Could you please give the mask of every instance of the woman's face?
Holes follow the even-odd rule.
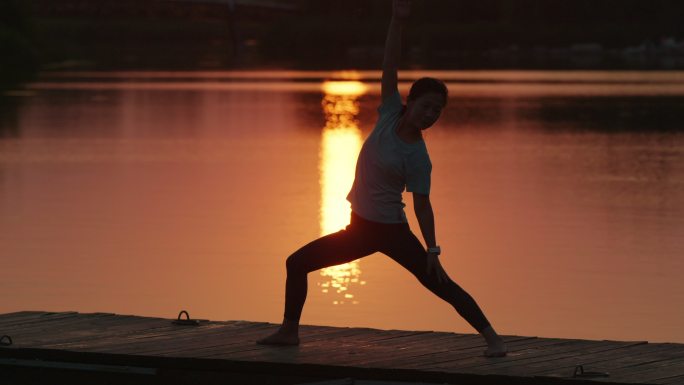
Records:
[[[438,119],[444,106],[444,97],[439,93],[427,93],[407,103],[406,117],[411,124],[422,130],[426,129],[432,126]]]

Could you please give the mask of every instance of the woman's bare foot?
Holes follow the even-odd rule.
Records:
[[[285,318],[284,318],[282,323],[279,329],[273,334],[263,338],[256,341],[257,344],[270,345],[299,345],[299,340],[298,336],[299,322],[297,321],[291,321]]]
[[[484,356],[489,357],[502,357],[507,355],[507,349],[503,340],[494,330],[491,325],[486,328],[482,330],[481,334],[485,339],[488,346],[484,353]]]
[[[271,335],[263,338],[256,341],[257,344],[268,345],[298,345],[299,341],[298,334],[285,332],[279,330]]]
[[[488,348],[485,350],[484,355],[486,357],[503,357],[507,355],[507,349],[502,339],[498,342],[496,342],[488,345]]]

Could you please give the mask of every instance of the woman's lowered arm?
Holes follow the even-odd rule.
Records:
[[[436,245],[434,219],[434,215],[430,200],[428,195],[413,192],[414,212],[419,223],[419,224],[423,238],[428,248],[437,246]]]
[[[434,215],[430,200],[428,195],[413,192],[414,211],[418,220],[422,234],[428,248],[436,247],[434,219]],[[427,272],[430,275],[435,274],[439,283],[448,282],[449,279],[438,258],[437,254],[428,251],[426,256]]]

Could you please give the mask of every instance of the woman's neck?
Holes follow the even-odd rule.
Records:
[[[409,144],[417,142],[423,139],[421,130],[416,127],[410,126],[405,120],[403,116],[399,121],[399,122],[396,128],[396,132],[400,139]]]

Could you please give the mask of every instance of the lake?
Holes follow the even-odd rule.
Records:
[[[24,310],[107,312],[174,318],[182,308],[195,318],[281,322],[283,311],[287,256],[311,240],[343,228],[349,221],[348,193],[360,145],[374,126],[379,98],[379,71],[235,71],[231,72],[46,72],[35,82],[0,96],[0,254],[2,271],[0,313]],[[449,275],[475,298],[499,333],[547,337],[684,342],[684,120],[684,72],[402,71],[400,89],[405,98],[411,80],[427,75],[443,78],[450,88],[449,103],[439,122],[424,133],[433,166],[431,196],[442,263]],[[309,292],[301,322],[307,324],[475,333],[452,307],[422,287],[412,275],[379,252],[354,262],[309,273]],[[411,230],[422,240],[409,195],[404,193]]]

